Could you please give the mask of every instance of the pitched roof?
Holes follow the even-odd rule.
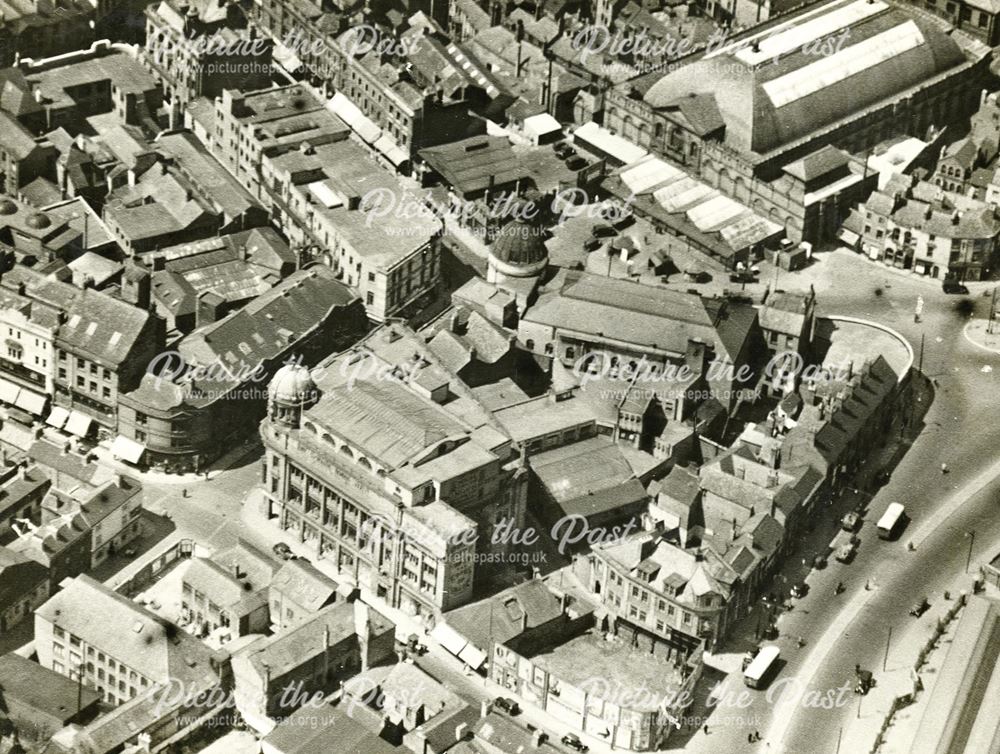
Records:
[[[733,360],[739,355],[756,319],[755,309],[719,299],[707,299],[700,296],[627,280],[614,279],[582,272],[568,272],[562,279],[562,283],[543,292],[523,316],[524,321],[543,324],[681,354],[686,352],[689,339],[699,338],[717,347],[717,357],[727,356]]]
[[[37,616],[69,632],[155,683],[165,683],[172,679],[183,682],[199,683],[207,677],[216,676],[223,656],[169,622],[86,575],[62,581],[62,589],[36,610]]]
[[[88,686],[83,686],[65,676],[17,654],[10,653],[0,656],[0,704],[9,715],[15,707],[29,708],[65,723],[77,714],[78,708],[86,709],[100,701],[101,694]]]
[[[444,621],[457,632],[480,649],[487,649],[491,639],[499,643],[505,643],[519,636],[526,630],[533,629],[559,619],[563,612],[562,599],[551,591],[541,579],[533,579],[500,592],[483,601],[450,611],[444,615]]]
[[[818,150],[807,155],[786,165],[782,169],[791,175],[807,183],[834,171],[841,169],[849,164],[849,159],[846,153],[831,145],[825,145]]]
[[[241,615],[246,614],[267,603],[267,598],[261,587],[236,577],[233,573],[222,566],[206,558],[195,557],[190,560],[183,574],[183,583],[205,596],[207,600],[221,608],[235,611]]]
[[[338,584],[320,571],[308,561],[296,559],[286,561],[271,580],[270,589],[278,592],[311,612],[317,611],[333,600],[337,592]]]
[[[966,54],[936,19],[879,1],[855,0],[835,0],[800,11],[798,15],[778,17],[735,38],[731,43],[713,48],[693,62],[666,73],[646,92],[645,101],[653,107],[662,107],[692,92],[713,95],[726,123],[725,143],[737,149],[764,154],[849,118],[876,104],[895,100],[938,75],[967,65]],[[817,55],[812,48],[814,41],[841,43],[828,54]]]
[[[188,365],[224,364],[227,370],[212,369],[210,375],[195,375],[196,379],[176,383],[145,374],[137,390],[127,394],[130,400],[161,410],[169,410],[184,402],[194,405],[204,405],[220,399],[231,389],[241,384],[259,365],[279,357],[318,329],[338,310],[346,313],[352,306],[360,316],[358,295],[338,281],[332,269],[324,266],[313,266],[295,273],[239,310],[216,322],[205,325],[188,334],[176,347]]]
[[[262,677],[268,672],[272,678],[278,678],[300,666],[325,651],[326,647],[334,645],[356,635],[358,616],[366,612],[373,632],[379,634],[392,630],[394,624],[376,611],[358,602],[347,602],[328,606],[278,634],[260,639],[238,651],[233,657],[249,663]]]
[[[14,605],[21,597],[33,591],[48,578],[48,571],[45,567],[21,553],[13,551],[7,547],[0,546],[0,605],[7,607]]]

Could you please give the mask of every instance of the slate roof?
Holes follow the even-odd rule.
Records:
[[[367,609],[372,632],[380,634],[392,629],[394,624],[375,610],[354,602],[346,602],[328,606],[279,634],[259,639],[234,655],[249,663],[263,678],[266,667],[272,678],[277,678],[309,661],[325,650],[324,635],[329,630],[329,646],[334,645],[356,635],[356,610]]]
[[[843,151],[831,145],[826,145],[820,149],[786,165],[782,169],[793,176],[807,183],[832,172],[843,168],[849,164],[849,158]]]
[[[707,93],[699,94],[693,92],[664,105],[664,109],[678,111],[692,132],[699,136],[706,136],[724,127],[725,123],[714,95]]]
[[[277,286],[221,320],[200,327],[182,339],[176,348],[188,365],[224,364],[231,373],[231,378],[217,367],[206,378],[180,384],[145,375],[139,387],[129,395],[133,400],[161,410],[170,409],[185,401],[192,405],[208,404],[222,397],[226,391],[240,384],[258,365],[278,357],[325,322],[338,309],[346,309],[359,301],[358,296],[339,281],[332,269],[319,265],[298,271]]]
[[[270,590],[279,592],[287,598],[311,612],[317,611],[334,599],[338,588],[338,584],[318,570],[308,561],[297,559],[286,561],[270,582]]]
[[[32,307],[33,312],[40,303],[39,313],[45,310],[49,326],[58,325],[57,343],[68,350],[115,369],[128,358],[143,336],[148,336],[147,324],[151,316],[148,312],[94,289],[79,289],[72,285],[45,276],[24,266],[17,265],[5,274],[0,285],[9,290],[24,286],[24,295],[35,302]],[[59,323],[55,306],[66,313],[65,322]]]
[[[537,323],[683,354],[689,338],[700,338],[731,358],[735,359],[742,350],[756,318],[754,309],[718,299],[706,299],[693,294],[580,272],[566,273],[561,285],[542,292],[523,317],[526,322]]]
[[[510,143],[506,138],[482,135],[439,146],[424,148],[419,153],[432,169],[440,175],[447,184],[462,195],[482,191],[488,188],[492,179],[495,186],[500,187],[530,177],[530,170],[521,164]]]
[[[82,686],[64,675],[44,667],[31,660],[12,652],[0,656],[0,698],[3,709],[9,713],[15,705],[34,710],[64,723],[76,715],[78,708],[87,709],[101,700],[100,693],[86,685]]]
[[[154,683],[165,683],[172,679],[183,682],[200,683],[207,677],[215,676],[224,655],[210,649],[200,641],[141,606],[86,575],[62,581],[62,589],[36,610],[36,615],[79,637],[88,644],[99,648],[115,660],[141,674]]]
[[[6,111],[0,109],[0,148],[14,159],[21,160],[28,156],[38,145],[29,131],[18,121]]]
[[[6,547],[0,546],[0,604],[6,608],[13,605],[25,595],[33,591],[48,578],[48,571],[44,566],[22,554]]]
[[[183,575],[183,583],[204,595],[207,600],[222,609],[234,611],[239,615],[245,615],[262,606],[267,604],[267,595],[262,591],[263,587],[238,578],[229,570],[206,558],[195,557],[191,559]]]
[[[488,649],[491,640],[504,644],[520,635],[526,629],[530,630],[559,619],[563,612],[561,598],[549,590],[545,583],[539,579],[533,579],[500,592],[485,600],[449,611],[443,616],[443,620],[457,632],[480,649]]]

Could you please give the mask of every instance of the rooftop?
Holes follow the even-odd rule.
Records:
[[[685,671],[665,662],[651,662],[648,648],[629,647],[621,637],[609,639],[599,631],[591,630],[560,645],[550,648],[531,657],[532,663],[543,668],[561,681],[613,703],[620,703],[620,688],[645,689],[648,693],[637,695],[634,702],[627,706],[636,711],[652,711],[669,705],[670,701],[676,698],[686,679]]]
[[[859,113],[870,106],[898,99],[914,88],[945,73],[955,71],[968,62],[965,52],[936,20],[878,0],[836,0],[773,19],[708,54],[663,76],[644,96],[652,107],[665,107],[690,94],[714,96],[726,127],[726,143],[745,152],[767,153]],[[809,54],[810,45],[820,38],[840,43],[829,55]]]
[[[263,676],[268,673],[275,678],[279,678],[321,653],[324,649],[356,635],[359,619],[366,615],[372,630],[376,635],[392,630],[394,624],[376,611],[358,602],[347,602],[328,606],[278,634],[259,639],[238,652],[236,656],[244,659]]]
[[[93,53],[88,51],[59,59],[66,62],[61,65],[53,59],[26,68],[25,73],[28,82],[39,91],[44,105],[51,107],[76,107],[77,88],[107,83],[126,95],[140,95],[155,89],[157,85],[153,76],[131,55],[109,48]]]
[[[542,292],[524,316],[524,321],[548,325],[572,332],[578,332],[678,355],[685,354],[689,340],[698,338],[715,347],[717,359],[726,356],[735,360],[749,335],[757,313],[752,308],[660,287],[584,273],[568,272]]]
[[[47,716],[65,722],[77,715],[78,709],[86,709],[99,703],[101,694],[87,686],[80,687],[78,683],[61,674],[44,667],[15,653],[8,653],[0,657],[0,699],[7,715],[18,707],[29,708]]]
[[[345,245],[375,268],[387,271],[427,245],[441,229],[441,222],[424,204],[421,196],[405,187],[396,176],[376,164],[360,145],[350,139],[319,145],[308,152],[292,151],[270,158],[275,171],[293,185],[294,204],[307,207],[313,218],[312,225],[327,224],[332,235],[343,239]]]
[[[89,645],[99,648],[118,662],[142,675],[153,683],[166,683],[172,679],[182,682],[200,683],[208,677],[216,676],[223,656],[209,649],[200,641],[183,632],[179,628],[86,575],[62,581],[62,589],[36,610],[36,618],[49,622],[78,637]]]

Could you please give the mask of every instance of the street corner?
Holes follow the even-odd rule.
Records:
[[[968,342],[985,352],[1000,355],[1000,323],[982,318],[976,318],[969,321],[963,329],[963,335]]]

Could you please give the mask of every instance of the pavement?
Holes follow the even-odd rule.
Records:
[[[963,330],[963,336],[971,343],[977,347],[993,353],[1000,354],[1000,328],[995,328],[996,332],[990,332],[990,324],[988,319],[972,319]]]
[[[396,624],[396,637],[404,642],[412,634],[420,635],[429,652],[416,659],[416,665],[474,706],[479,706],[482,701],[491,701],[500,696],[510,696],[511,692],[484,676],[474,673],[461,661],[442,647],[425,632],[426,627],[421,620],[391,606],[375,594],[363,588],[359,594],[363,601],[382,613]],[[285,543],[298,555],[307,559],[319,570],[335,580],[342,581],[346,574],[341,573],[332,561],[317,557],[313,546],[298,541],[293,532],[281,530],[275,519],[267,519],[260,504],[262,492],[256,487],[247,496],[242,520],[246,526],[273,543],[280,541]],[[557,741],[571,728],[542,709],[518,698],[522,711],[515,719],[523,725],[530,724],[549,732],[551,740]],[[611,754],[611,747],[601,740],[574,730],[595,754]]]
[[[94,446],[93,451],[100,463],[123,474],[140,480],[143,484],[181,486],[191,485],[207,480],[218,478],[244,458],[256,452],[260,448],[259,438],[252,435],[210,464],[207,469],[197,473],[169,473],[154,469],[143,469],[118,459],[110,452],[111,440],[106,440]]]
[[[971,318],[988,316],[990,283],[969,284],[971,297],[947,296],[936,281],[877,265],[846,249],[817,254],[810,267],[795,273],[781,273],[779,286],[787,290],[815,289],[820,315],[841,314],[884,323],[910,340],[934,397],[923,415],[931,394],[921,395],[913,429],[916,436],[901,456],[887,485],[873,492],[847,493],[816,521],[816,531],[795,543],[796,549],[774,581],[775,592],[786,593],[791,584],[805,580],[811,591],[777,619],[784,666],[773,683],[785,681],[778,691],[798,685],[804,690],[831,695],[853,678],[856,663],[875,672],[877,686],[861,701],[860,718],[856,701],[830,707],[779,708],[764,692],[752,692],[749,704],[738,709],[706,705],[708,690],[700,689],[692,715],[708,715],[709,735],[700,728],[687,739],[684,752],[759,751],[802,753],[869,751],[887,710],[878,690],[894,691],[900,682],[887,674],[904,662],[913,625],[933,625],[927,615],[918,622],[907,614],[916,596],[928,595],[933,608],[969,566],[991,559],[1000,543],[1000,518],[996,514],[996,501],[1000,495],[1000,474],[994,449],[1000,441],[1000,425],[980,418],[1000,413],[999,357],[972,344],[961,334]],[[811,571],[801,564],[830,543],[835,520],[847,507],[861,506],[865,519],[858,554],[849,566],[831,562],[827,569]],[[737,627],[718,658],[708,657],[706,663],[719,667],[706,672],[706,684],[725,680],[741,654],[757,644],[756,627],[768,617],[766,609],[760,607]],[[904,503],[912,520],[897,542],[882,542],[874,535],[874,523],[891,501]],[[751,746],[746,736],[756,729],[769,738]],[[888,633],[892,634],[888,669],[882,670]],[[918,296],[925,300],[919,322],[914,316]],[[844,582],[845,593],[832,600],[836,583]],[[905,545],[910,538],[921,541],[912,552]],[[794,638],[801,635],[807,643],[799,650]],[[951,473],[941,474],[941,462],[947,463]]]

